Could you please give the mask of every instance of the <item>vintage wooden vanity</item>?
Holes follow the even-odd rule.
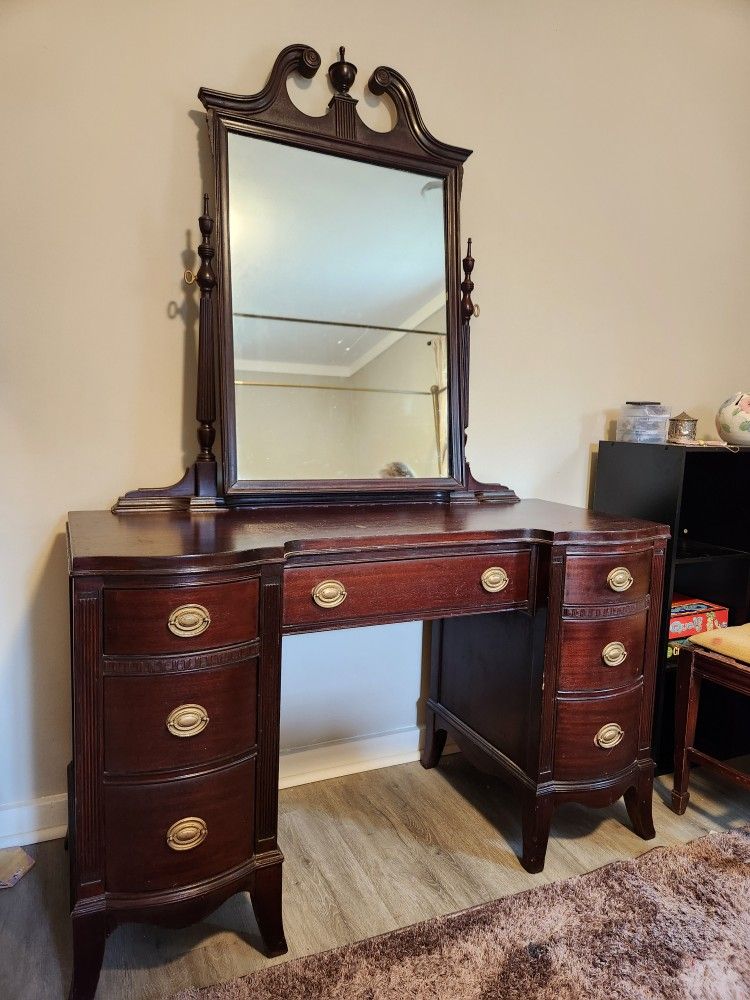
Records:
[[[623,795],[637,835],[652,838],[651,719],[666,528],[534,500],[520,502],[510,488],[476,483],[465,462],[473,259],[469,251],[460,274],[459,193],[465,150],[440,143],[427,132],[408,83],[389,67],[375,69],[368,89],[393,101],[397,124],[387,133],[365,127],[348,92],[357,69],[342,56],[328,71],[333,93],[327,114],[313,119],[297,109],[287,90],[290,75],[311,79],[322,62],[314,49],[296,44],[280,53],[264,91],[245,98],[202,89],[216,168],[217,278],[208,203],[200,220],[199,458],[175,487],[126,493],[111,511],[70,513],[68,534],[71,587],[74,758],[69,773],[72,919],[75,957],[71,998],[93,998],[108,931],[125,920],[181,925],[197,920],[236,891],[248,890],[269,955],[286,950],[281,917],[282,857],[277,838],[281,637],[285,634],[421,619],[433,620],[431,685],[422,763],[435,767],[448,735],[475,764],[503,776],[518,793],[523,820],[523,865],[530,873],[542,870],[553,807],[570,799],[601,807]],[[220,405],[221,463],[213,454],[216,386]]]

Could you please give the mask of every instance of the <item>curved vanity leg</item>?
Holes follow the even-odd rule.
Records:
[[[437,722],[435,712],[427,708],[424,746],[420,758],[420,762],[425,769],[434,768],[439,762],[446,742],[447,734],[444,729],[437,728]]]
[[[539,796],[532,791],[524,795],[522,821],[523,853],[521,859],[521,863],[525,870],[532,874],[541,872],[544,866],[553,810],[553,800],[551,796]]]
[[[73,972],[68,1000],[93,1000],[96,990],[102,963],[107,933],[105,915],[103,911],[76,914],[74,910],[71,916],[72,922],[73,950]]]
[[[286,953],[288,949],[284,934],[282,915],[282,865],[279,863],[259,868],[255,873],[253,887],[250,892],[253,908],[261,936],[265,945],[267,957],[274,957]]]
[[[641,772],[636,785],[628,789],[624,794],[624,799],[628,814],[636,834],[644,840],[649,840],[656,837],[652,814],[653,780],[653,768]]]

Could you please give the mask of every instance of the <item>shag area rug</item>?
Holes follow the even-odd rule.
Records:
[[[710,835],[680,848],[657,848],[635,860],[614,863],[591,873],[541,887],[328,952],[277,965],[229,983],[181,992],[173,1000],[748,1000],[750,996],[750,827],[742,830]]]

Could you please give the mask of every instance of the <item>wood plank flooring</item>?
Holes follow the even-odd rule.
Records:
[[[458,755],[446,757],[437,770],[424,771],[417,762],[283,790],[280,795],[280,844],[286,856],[284,913],[289,955],[275,961],[316,952],[599,867],[613,860],[632,857],[654,846],[689,841],[709,831],[750,823],[750,795],[714,776],[694,774],[686,816],[677,818],[666,806],[671,785],[670,778],[658,779],[654,808],[657,840],[646,843],[632,834],[622,802],[601,811],[568,804],[556,813],[544,872],[532,877],[521,868],[515,853],[520,849],[520,814],[510,793],[496,780],[480,774]],[[97,1000],[159,1000],[190,984],[204,985],[236,977],[265,965],[249,900],[240,894],[202,923],[178,932],[137,925],[119,927],[108,940]],[[0,891],[0,996],[5,1000],[58,1000],[66,995],[72,960],[68,910],[67,858],[60,840],[30,848],[38,863],[14,889]]]

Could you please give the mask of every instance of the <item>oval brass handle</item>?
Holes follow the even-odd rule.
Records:
[[[174,851],[187,851],[195,848],[204,842],[207,836],[207,825],[203,819],[196,817],[185,817],[172,824],[167,832],[166,839],[167,846]]]
[[[605,645],[601,654],[604,664],[608,666],[615,667],[624,663],[627,657],[627,651],[623,643],[618,641],[614,641]]]
[[[312,591],[312,599],[319,607],[327,609],[334,608],[342,604],[347,596],[347,592],[343,584],[336,580],[324,580],[316,585]]]
[[[173,709],[169,714],[166,721],[166,727],[171,734],[178,737],[191,737],[199,734],[206,728],[209,722],[209,717],[205,708],[197,704],[183,704]]]
[[[167,624],[170,631],[178,637],[191,637],[199,635],[206,631],[211,622],[210,614],[204,606],[197,604],[186,604],[177,608],[170,614]]]
[[[624,729],[618,724],[614,722],[608,722],[599,729],[594,738],[594,744],[602,749],[610,749],[618,745],[622,740],[624,736]]]
[[[509,582],[509,577],[506,571],[501,567],[490,567],[481,574],[481,584],[484,590],[490,593],[500,592],[506,588]]]
[[[623,592],[629,589],[632,585],[634,581],[633,577],[629,570],[625,567],[616,567],[610,571],[607,577],[607,584],[614,592]]]

